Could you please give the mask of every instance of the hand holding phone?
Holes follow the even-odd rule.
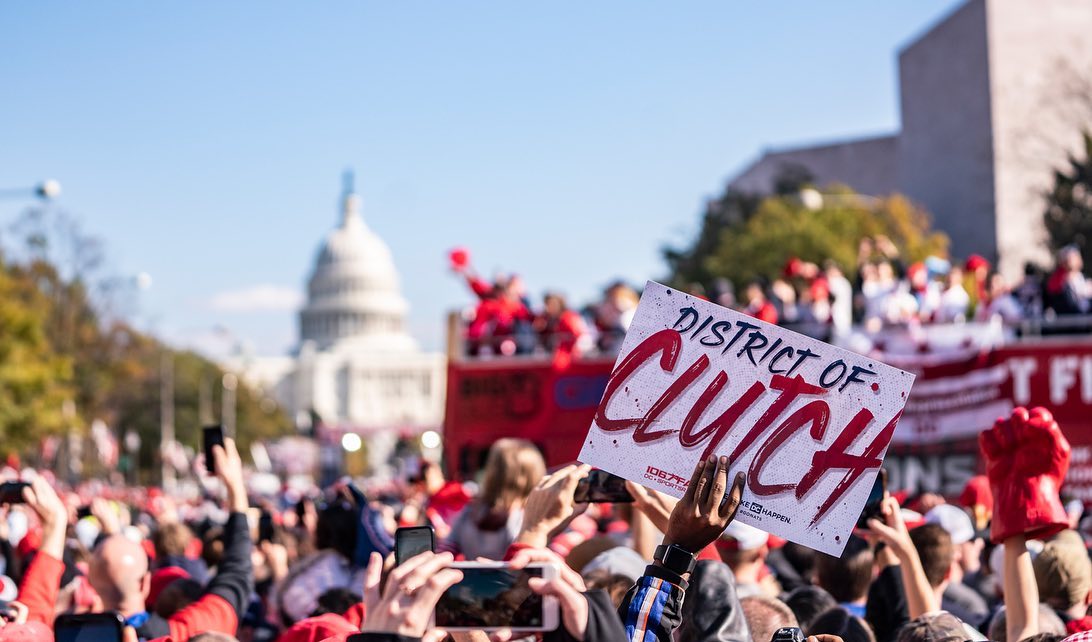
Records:
[[[394,568],[389,575],[378,603],[369,611],[363,627],[364,632],[392,633],[420,639],[429,629],[431,616],[443,592],[463,579],[463,574],[458,570],[450,567],[454,557],[449,553],[434,554],[426,552],[409,559],[402,565]],[[349,642],[356,642],[354,636],[349,638]]]
[[[593,469],[588,474],[577,486],[574,500],[578,503],[631,503],[635,500],[625,485],[625,479],[600,469]]]

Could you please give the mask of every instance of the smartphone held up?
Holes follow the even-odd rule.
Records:
[[[30,483],[26,482],[9,481],[0,483],[0,505],[11,504],[21,504],[25,502],[24,495],[24,490],[30,487]]]
[[[577,503],[632,503],[634,499],[627,489],[623,478],[600,469],[592,469],[587,476],[578,483],[573,500]]]
[[[216,446],[224,447],[224,432],[221,425],[203,427],[203,452],[207,471],[212,475],[216,475],[216,468],[213,448]]]
[[[538,595],[530,588],[530,580],[535,577],[550,581],[558,575],[558,568],[552,564],[532,563],[521,569],[515,569],[503,562],[454,562],[450,567],[462,571],[463,579],[445,591],[435,608],[435,627],[450,631],[461,631],[510,629],[514,631],[554,631],[559,625],[559,605],[556,597]]]

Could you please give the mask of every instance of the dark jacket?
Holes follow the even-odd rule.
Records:
[[[184,608],[166,620],[152,613],[145,623],[136,630],[140,639],[161,642],[181,642],[199,633],[211,631],[234,635],[253,588],[253,571],[251,561],[251,540],[246,514],[232,512],[224,529],[224,553],[216,574],[209,583],[205,594],[194,603]]]
[[[751,634],[742,610],[736,589],[735,577],[731,569],[725,563],[714,561],[699,561],[693,571],[682,608],[682,622],[679,633],[679,642],[751,642]]]
[[[903,587],[900,566],[892,565],[883,569],[870,586],[866,606],[866,621],[872,626],[877,642],[892,642],[896,637],[898,630],[910,619],[908,606]]]

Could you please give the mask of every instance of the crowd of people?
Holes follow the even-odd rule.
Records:
[[[848,540],[840,558],[819,553],[734,520],[745,483],[725,456],[699,461],[681,500],[626,481],[633,503],[577,502],[590,468],[576,463],[549,472],[534,445],[514,438],[495,442],[476,481],[447,481],[438,464],[425,462],[413,476],[393,486],[359,488],[347,479],[320,491],[288,487],[269,497],[251,491],[233,441],[213,448],[215,477],[202,497],[182,500],[149,488],[108,489],[92,483],[68,487],[44,471],[4,469],[3,478],[30,482],[3,506],[0,642],[53,639],[54,619],[63,614],[112,612],[124,619],[126,640],[219,642],[273,640],[288,642],[417,640],[509,640],[529,637],[509,630],[444,631],[431,624],[440,596],[464,578],[454,560],[505,560],[514,568],[546,563],[558,572],[529,580],[526,591],[556,599],[561,614],[556,629],[534,634],[545,640],[769,642],[782,627],[797,627],[813,642],[1080,641],[1092,639],[1092,563],[1088,551],[1092,518],[1082,521],[1083,505],[1062,503],[1070,447],[1048,411],[1018,409],[980,437],[987,474],[972,479],[959,499],[890,492]],[[423,525],[434,529],[436,548],[395,563],[395,529]]]
[[[1074,245],[1059,250],[1055,268],[1046,274],[1029,264],[1021,282],[1013,284],[977,253],[960,262],[935,257],[907,264],[894,243],[884,235],[861,239],[854,274],[846,274],[834,260],[819,264],[791,258],[775,278],[758,277],[744,285],[740,296],[728,279],[718,279],[708,286],[691,283],[689,293],[771,323],[790,326],[821,339],[845,337],[856,324],[870,335],[892,326],[998,321],[1013,327],[1025,320],[1092,313],[1092,287],[1084,275],[1081,253]],[[562,352],[580,354],[594,350],[609,353],[619,347],[640,296],[622,281],[608,285],[600,301],[579,311],[570,308],[561,294],[547,292],[540,311],[535,311],[519,275],[499,275],[491,282],[478,277],[466,263],[454,267],[466,280],[479,301],[468,316],[466,336],[469,355],[503,355]]]

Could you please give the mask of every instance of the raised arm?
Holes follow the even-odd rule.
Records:
[[[173,640],[185,640],[198,633],[212,631],[234,635],[254,587],[251,553],[252,544],[246,514],[249,505],[243,480],[241,460],[233,440],[227,438],[223,447],[215,446],[216,473],[227,489],[227,507],[230,513],[224,532],[224,552],[215,577],[210,581],[206,594],[196,602],[177,613],[168,620]]]
[[[902,516],[898,503],[894,498],[888,497],[882,503],[883,522],[871,518],[868,523],[870,530],[886,543],[897,559],[901,568],[901,574],[910,618],[912,619],[940,609],[935,594],[927,578]]]

